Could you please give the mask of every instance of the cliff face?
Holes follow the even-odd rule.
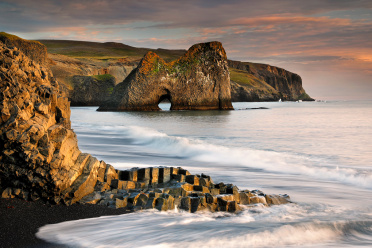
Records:
[[[89,87],[80,87],[83,79],[75,80],[80,76],[93,76],[109,74],[113,76],[116,80],[116,84],[122,82],[130,73],[134,69],[138,66],[144,54],[150,51],[150,49],[132,47],[119,43],[108,42],[102,43],[75,41],[52,40],[41,40],[40,42],[44,44],[48,47],[48,58],[47,62],[52,71],[55,78],[60,82],[59,86],[64,91],[71,102],[71,106],[80,105],[78,106],[93,105],[90,99],[91,91]],[[231,101],[276,101],[280,99],[287,100],[312,100],[303,89],[301,79],[298,75],[277,67],[263,64],[234,61],[228,60],[231,83]],[[167,62],[171,62],[184,54],[186,50],[176,50],[158,49],[153,51]],[[91,82],[92,87],[96,88],[96,82],[91,78],[87,77],[83,82]],[[108,99],[100,97],[101,101],[95,100],[94,105],[101,105]],[[105,91],[107,87],[105,82],[101,80],[103,91]],[[77,95],[81,99],[76,99]]]
[[[265,88],[263,89],[259,89],[255,87],[251,87],[234,81],[231,81],[231,100],[234,102],[251,102],[272,101],[277,101],[282,98],[281,97],[280,93],[273,89],[268,88],[270,89]]]
[[[70,128],[70,111],[68,99],[62,96],[57,83],[53,78],[50,70],[30,59],[17,48],[12,46],[7,46],[0,41],[0,86],[1,90],[0,97],[0,110],[1,114],[0,121],[0,188],[5,189],[2,196],[15,195],[26,200],[36,200],[41,198],[53,203],[58,203],[62,200],[66,203],[72,203],[93,192],[96,182],[101,179],[111,171],[111,167],[87,154],[81,153],[78,147],[75,133]],[[23,45],[28,46],[26,41]]]
[[[115,86],[115,78],[109,74],[103,74],[105,75],[89,76],[73,76],[72,81],[75,89],[70,92],[69,97],[72,106],[98,106],[109,99],[112,93]]]
[[[139,63],[130,62],[123,59],[117,59],[114,61],[102,61],[90,59],[86,59],[80,60],[57,54],[48,54],[48,64],[52,71],[54,76],[60,84],[60,88],[64,91],[71,102],[71,106],[100,106],[104,101],[108,100],[109,94],[103,94],[108,90],[114,87],[118,82],[122,82],[136,66]]]
[[[235,89],[232,92],[232,99],[237,100],[241,100],[248,95],[257,96],[261,93],[262,97],[258,97],[259,101],[264,101],[271,100],[275,101],[279,99],[286,100],[304,100],[313,101],[313,99],[307,95],[305,91],[302,86],[302,80],[300,76],[278,67],[262,64],[235,61],[229,60],[228,63],[229,67],[233,69],[238,70],[242,72],[246,72],[251,75],[257,80],[262,81],[273,88],[266,94],[262,94],[262,90],[258,89],[253,91],[254,93],[250,94],[252,91],[247,89],[250,88],[243,84],[240,84],[240,87],[234,86]],[[257,98],[253,97],[253,101],[257,101]],[[247,94],[242,93],[247,91]],[[239,84],[241,82],[235,82]]]
[[[4,32],[0,32],[0,41],[6,45],[12,47],[16,47],[21,51],[28,57],[35,62],[41,65],[46,65],[47,61],[47,51],[46,47],[39,42],[37,41],[31,41],[25,40],[13,35]]]
[[[206,175],[191,175],[188,171],[181,168],[167,167],[135,168],[123,171],[117,171],[111,166],[79,150],[75,133],[70,129],[70,109],[68,99],[61,94],[57,81],[53,78],[50,70],[30,59],[14,46],[7,46],[0,41],[0,183],[0,191],[2,199],[16,197],[32,201],[41,200],[56,204],[62,203],[67,204],[81,203],[98,204],[115,208],[125,208],[131,210],[151,209],[168,210],[176,207],[191,212],[202,210],[236,212],[240,210],[240,206],[260,203],[266,205],[284,204],[290,202],[288,195],[267,195],[257,190],[239,190],[235,185],[222,183],[214,184],[212,178]],[[191,74],[189,63],[198,63],[191,59],[204,45],[200,45],[191,50],[189,55],[176,63],[179,66],[186,62],[184,69]],[[143,62],[138,73],[148,75],[157,63],[148,63],[148,59],[159,58],[150,54]],[[222,54],[220,44],[207,44],[218,52]],[[217,63],[209,66],[216,71],[219,79],[220,68]],[[222,87],[217,84],[214,89],[220,94],[218,87]],[[208,65],[210,60],[201,60]],[[198,75],[204,76],[198,71]]]
[[[140,110],[144,111],[159,110],[158,103],[167,98],[171,103],[171,110],[194,110],[217,109],[232,109],[230,87],[230,80],[227,63],[226,54],[220,42],[211,42],[210,43],[196,44],[189,49],[184,56],[173,62],[167,63],[153,52],[148,52],[141,61],[136,69],[132,71],[128,77],[121,83],[116,86],[110,100],[101,105],[99,111],[117,111]]]

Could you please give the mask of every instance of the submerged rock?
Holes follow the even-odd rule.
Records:
[[[152,52],[148,52],[141,61],[136,69],[135,68],[124,81],[116,86],[110,100],[100,106],[99,111],[149,111],[160,110],[158,105],[162,100],[167,99],[171,102],[171,110],[198,110],[217,109],[224,110],[233,109],[231,102],[230,83],[230,78],[227,63],[226,53],[220,42],[211,42],[209,43],[196,44],[189,49],[184,56],[173,62],[167,63],[156,54]]]

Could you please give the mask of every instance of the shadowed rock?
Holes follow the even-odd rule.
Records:
[[[108,99],[109,99],[115,86],[115,78],[109,74],[103,74],[105,75],[93,76],[72,76],[72,82],[74,86],[74,90],[69,93],[69,97],[72,106],[99,106],[103,102]]]
[[[217,109],[224,110],[233,109],[231,102],[230,81],[225,50],[220,42],[211,42],[209,43],[196,44],[189,49],[184,56],[173,62],[167,63],[153,52],[148,52],[141,61],[137,68],[133,70],[126,79],[115,87],[111,99],[100,106],[99,111],[149,111],[160,110],[158,105],[162,100],[167,99],[171,102],[171,110],[198,110]]]
[[[231,76],[232,80],[231,84],[232,88],[231,95],[233,101],[276,101],[280,99],[291,101],[301,100],[308,101],[314,101],[305,91],[302,86],[302,80],[299,75],[278,67],[265,64],[253,63],[228,60],[228,65],[233,72],[239,74],[246,72],[254,86],[237,81],[233,81],[234,77]]]

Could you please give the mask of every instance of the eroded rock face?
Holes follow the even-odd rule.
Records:
[[[70,112],[68,100],[58,95],[58,83],[51,78],[51,72],[27,57],[17,48],[8,47],[0,41],[0,71],[1,83],[0,104],[1,118],[0,133],[2,142],[0,144],[1,156],[0,172],[2,185],[11,185],[16,189],[20,189],[35,198],[42,197],[49,198],[67,188],[71,183],[68,179],[68,172],[79,155],[76,137],[70,128]]]
[[[58,81],[61,90],[64,91],[71,102],[71,106],[99,106],[104,102],[108,100],[112,91],[114,86],[125,79],[134,68],[136,68],[137,64],[123,59],[117,59],[116,62],[105,62],[94,60],[80,60],[57,54],[52,54],[48,53],[48,65],[54,76]]]
[[[279,99],[293,101],[299,100],[314,101],[310,96],[308,96],[302,86],[302,78],[297,74],[293,73],[281,68],[265,64],[252,63],[229,60],[228,63],[229,67],[248,72],[250,74],[263,81],[272,87],[273,87],[274,91],[264,92],[260,92],[259,90],[251,89],[245,86],[234,84],[232,91],[232,97],[234,101],[276,101]]]
[[[28,57],[35,62],[41,65],[46,65],[47,61],[47,51],[46,47],[39,42],[37,41],[33,41],[25,40],[16,36],[4,32],[0,32],[0,41],[7,45],[8,46],[12,47],[16,47],[21,51]]]
[[[289,197],[285,195],[267,195],[259,191],[241,191],[234,185],[221,183],[215,184],[208,175],[193,175],[183,168],[165,167],[138,168],[122,171],[116,170],[111,166],[79,150],[77,143],[76,135],[70,127],[70,109],[68,100],[59,91],[58,83],[53,78],[49,69],[39,65],[25,55],[17,48],[7,46],[0,42],[0,185],[0,193],[2,198],[18,198],[35,201],[40,199],[55,204],[63,203],[68,205],[76,203],[87,204],[99,204],[116,208],[126,208],[130,210],[137,210],[153,208],[163,211],[178,207],[190,212],[202,210],[238,212],[242,205],[260,204],[269,205],[281,204],[290,202]]]
[[[115,78],[109,74],[102,74],[104,75],[90,76],[73,76],[72,81],[74,88],[69,94],[69,98],[72,106],[98,106],[109,99],[112,93],[115,86]]]
[[[226,54],[220,42],[211,42],[210,43],[196,44],[189,49],[184,56],[173,62],[167,63],[153,52],[148,52],[141,61],[137,68],[133,70],[127,78],[121,83],[116,86],[111,99],[100,106],[99,111],[129,111],[133,110],[144,111],[148,111],[159,110],[158,103],[167,98],[171,103],[171,110],[195,110],[218,109],[224,110],[233,109],[231,102],[230,83],[230,79],[227,64]]]
[[[279,92],[275,90],[271,91],[268,90],[264,91],[254,88],[245,86],[233,81],[231,81],[231,100],[234,102],[251,102],[272,101],[277,101],[282,98],[282,96]]]
[[[6,195],[15,196],[28,200],[34,200],[41,199],[54,203],[64,202],[70,204],[93,192],[97,181],[104,181],[105,177],[115,176],[111,171],[112,167],[87,154],[82,154],[78,148],[76,136],[70,127],[70,109],[68,99],[61,94],[58,89],[58,83],[52,78],[52,74],[49,69],[42,66],[31,60],[17,48],[0,43],[0,86],[1,90],[0,97],[0,184]]]

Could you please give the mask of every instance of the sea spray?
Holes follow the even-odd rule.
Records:
[[[206,212],[193,214],[181,211],[158,212],[157,210],[149,210],[137,213],[117,216],[110,216],[84,220],[72,221],[42,227],[37,234],[38,237],[50,242],[80,247],[153,247],[159,246],[170,247],[214,247],[222,245],[226,247],[278,247],[292,245],[303,247],[313,245],[321,247],[329,241],[340,239],[346,235],[352,235],[360,238],[364,235],[372,233],[371,229],[372,223],[361,221],[355,222],[347,220],[341,221],[330,220],[341,213],[354,217],[349,210],[322,204],[310,204],[300,205],[293,204],[276,206],[272,208],[266,208],[259,205],[253,208],[247,209],[237,215],[225,213],[212,213]],[[327,217],[329,221],[317,221],[316,219]]]
[[[363,171],[350,168],[342,168],[331,164],[319,164],[319,162],[307,157],[286,153],[280,153],[272,151],[256,150],[247,148],[229,147],[212,144],[196,139],[191,139],[183,137],[171,136],[153,129],[137,126],[130,126],[126,127],[120,126],[103,126],[101,131],[109,132],[113,131],[115,133],[110,139],[124,139],[128,141],[133,145],[141,146],[145,146],[164,156],[182,158],[197,161],[214,163],[217,166],[223,166],[227,164],[278,173],[309,176],[317,179],[326,180],[331,180],[352,185],[363,188],[372,189],[372,173],[369,169]]]

